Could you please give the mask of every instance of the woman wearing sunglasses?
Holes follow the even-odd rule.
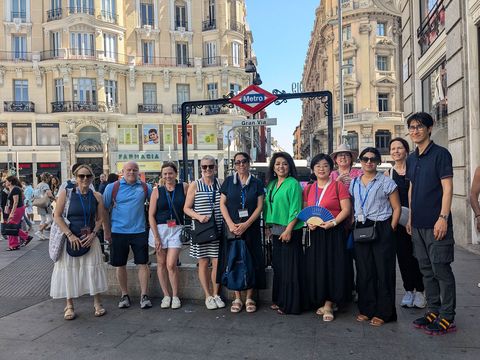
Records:
[[[222,214],[226,223],[227,235],[224,242],[220,245],[219,268],[217,278],[217,282],[221,282],[221,276],[227,265],[229,250],[229,239],[240,238],[245,241],[248,252],[250,253],[255,271],[255,289],[261,289],[265,288],[265,270],[264,258],[261,239],[260,216],[263,208],[264,196],[264,187],[262,182],[250,174],[250,156],[244,152],[240,152],[234,155],[235,173],[231,176],[227,177],[221,188],[221,196],[220,205]],[[253,289],[246,289],[246,297],[245,306],[246,312],[251,313],[256,311],[256,303],[253,299]],[[241,311],[243,307],[240,291],[235,291],[235,298],[229,310],[233,313],[237,313]]]
[[[276,311],[280,314],[299,314],[302,310],[302,290],[301,285],[302,279],[301,272],[303,252],[302,245],[303,222],[297,220],[297,215],[302,209],[302,189],[296,178],[297,173],[293,158],[286,152],[276,152],[272,157],[269,167],[267,191],[264,208],[264,214],[265,222],[268,228],[266,235],[272,237],[273,244],[272,265],[274,271],[271,309]]]
[[[76,188],[63,190],[59,194],[53,219],[67,238],[63,251],[59,258],[55,263],[51,281],[50,295],[54,298],[66,298],[66,306],[64,310],[64,320],[73,320],[76,316],[74,309],[73,299],[89,293],[94,297],[94,316],[98,317],[103,316],[106,312],[101,303],[100,293],[105,292],[108,287],[103,256],[97,234],[101,227],[103,220],[106,215],[101,194],[90,189],[94,174],[89,165],[81,164],[75,169]],[[65,219],[63,215],[66,205],[68,210]]]
[[[398,224],[401,211],[400,202],[396,183],[392,179],[377,172],[377,166],[381,161],[381,156],[378,150],[372,147],[367,147],[360,154],[363,175],[353,180],[350,185],[350,193],[354,200],[354,228],[355,254],[357,273],[358,306],[359,310],[357,321],[370,321],[371,326],[380,326],[387,322],[397,320],[395,305],[395,267],[396,263],[395,236],[394,232]],[[363,229],[363,238],[355,234],[357,229]]]
[[[202,223],[208,222],[213,213],[218,232],[218,238],[206,243],[198,244],[191,244],[190,249],[190,255],[198,260],[198,265],[199,279],[205,295],[205,304],[208,310],[212,310],[225,307],[225,304],[219,295],[220,286],[216,283],[216,275],[217,271],[219,246],[223,224],[223,218],[220,209],[220,181],[215,177],[216,171],[216,161],[212,156],[207,155],[202,158],[200,163],[202,175],[200,179],[193,182],[189,185],[184,208],[184,213],[193,219]],[[209,274],[209,259],[211,260],[212,266],[211,274]]]

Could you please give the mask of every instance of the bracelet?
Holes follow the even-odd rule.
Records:
[[[70,231],[69,233],[65,234],[68,239],[71,235],[72,235],[74,234]]]

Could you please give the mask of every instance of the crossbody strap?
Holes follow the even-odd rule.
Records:
[[[167,187],[162,186],[165,190],[166,196],[169,197],[170,201],[172,205],[172,208],[176,218],[178,221],[180,225],[184,225],[185,221],[186,220],[181,221],[181,219],[179,217],[174,205],[173,200],[170,195],[166,188]],[[159,185],[159,192],[161,187]],[[183,185],[182,187],[182,192],[183,190]]]

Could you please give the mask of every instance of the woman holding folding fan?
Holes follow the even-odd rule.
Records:
[[[349,218],[351,205],[349,192],[342,182],[331,180],[330,175],[334,165],[332,160],[327,154],[318,154],[312,160],[310,166],[316,179],[314,183],[305,188],[303,194],[305,208],[303,212],[309,217],[309,210],[315,209],[310,207],[317,206],[324,209],[316,209],[315,214],[307,221],[308,231],[306,235],[305,264],[305,308],[315,308],[317,314],[323,317],[323,321],[334,321],[334,304],[342,304],[346,302],[351,292],[351,288],[348,278],[348,264],[349,258],[346,246],[346,234],[344,223]]]

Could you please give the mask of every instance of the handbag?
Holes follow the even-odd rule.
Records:
[[[66,237],[56,222],[53,222],[51,226],[49,240],[49,255],[51,259],[55,262],[59,259],[62,252],[66,239]],[[73,189],[69,188],[70,189],[66,189],[67,193],[66,201],[64,209],[62,216],[65,220],[68,214],[68,210],[70,205],[71,195]]]
[[[74,249],[72,246],[72,245],[65,235],[62,236],[66,239],[63,241],[66,241],[66,250],[69,256],[70,255],[72,257],[79,257],[84,255],[89,252],[91,246],[87,247],[79,247],[78,249]]]
[[[372,242],[376,241],[378,237],[377,235],[376,224],[376,220],[373,225],[364,227],[357,227],[357,222],[355,222],[355,226],[353,230],[353,240],[358,243],[365,243]]]
[[[254,288],[255,286],[255,270],[252,258],[247,248],[245,241],[240,239],[229,240],[229,248],[227,264],[225,272],[222,275],[222,284],[230,290],[241,291]]]
[[[32,205],[40,208],[47,208],[50,202],[49,196],[45,195],[44,196],[37,198],[34,199],[32,203]]]
[[[192,244],[202,244],[210,242],[215,240],[219,238],[219,234],[215,218],[214,205],[215,198],[216,192],[216,188],[214,187],[212,199],[213,199],[212,206],[212,212],[210,217],[208,221],[204,223],[202,223],[197,220],[192,220]]]
[[[1,226],[1,234],[5,236],[17,236],[19,235],[19,231],[21,227],[21,223],[17,224],[9,223],[2,223]]]
[[[190,243],[192,239],[192,233],[191,226],[185,224],[185,214],[182,222],[180,218],[181,217],[179,217],[172,200],[169,193],[166,190],[166,195],[169,196],[170,200],[172,204],[172,208],[175,216],[177,220],[182,227],[180,235],[180,240],[183,245],[186,245]]]

